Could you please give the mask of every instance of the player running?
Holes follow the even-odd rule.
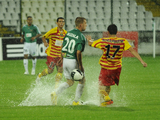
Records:
[[[36,82],[37,83],[39,82],[42,76],[46,76],[47,74],[51,74],[53,71],[56,65],[57,71],[57,73],[55,79],[56,83],[55,84],[55,88],[58,87],[58,84],[62,77],[62,73],[63,71],[62,67],[61,50],[62,45],[64,36],[66,35],[67,31],[63,29],[63,27],[65,23],[64,18],[62,17],[58,17],[57,20],[56,25],[57,23],[57,27],[54,28],[49,31],[44,35],[43,34],[42,40],[44,44],[45,47],[48,47],[45,52],[46,52],[47,56],[47,60],[46,65],[47,63],[48,68],[44,69],[37,77]],[[49,43],[47,43],[46,39],[49,39]]]
[[[123,51],[128,50],[139,60],[144,67],[147,67],[147,63],[144,62],[140,56],[131,46],[125,38],[118,38],[116,37],[117,31],[117,26],[114,24],[112,24],[108,26],[108,33],[109,37],[107,38],[101,38],[93,42],[91,36],[87,36],[88,44],[93,47],[101,49],[103,52],[103,54],[100,59],[99,62],[101,66],[101,71],[99,77],[99,86],[100,100],[101,106],[106,106],[113,103],[113,100],[110,99],[109,94],[111,89],[111,85],[119,84],[119,79],[121,71],[122,65],[122,59]]]
[[[24,40],[24,57],[23,62],[25,70],[24,74],[29,74],[28,67],[28,55],[30,54],[32,57],[32,70],[31,74],[34,75],[35,75],[35,70],[37,58],[36,60],[36,40],[37,42],[36,37],[37,39],[40,35],[41,37],[41,32],[39,30],[37,26],[32,24],[32,17],[30,16],[27,17],[27,22],[28,24],[23,26],[22,31],[22,37],[20,41],[22,44]]]
[[[80,32],[85,31],[87,24],[86,19],[82,17],[77,17],[75,21],[76,28],[68,32],[64,38],[62,50],[63,60],[63,65],[64,75],[67,80],[67,82],[61,84],[56,91],[51,93],[51,98],[53,105],[56,105],[57,103],[57,95],[59,95],[63,91],[69,87],[71,87],[74,83],[74,79],[73,81],[71,77],[71,73],[74,69],[78,69],[81,70],[84,74],[84,69],[82,63],[82,52],[84,51],[86,39],[82,33]],[[75,98],[73,102],[73,105],[80,105],[80,104],[79,100],[83,92],[84,85],[85,81],[85,76],[79,83],[76,89]]]

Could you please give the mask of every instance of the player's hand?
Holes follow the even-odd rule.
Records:
[[[61,66],[63,62],[63,58],[61,58],[57,63],[56,62],[57,66]]]
[[[147,63],[145,63],[144,61],[140,63],[144,66],[142,67],[147,67]]]
[[[20,41],[22,44],[24,40],[24,38],[21,38]]]
[[[44,44],[45,47],[48,47],[49,45],[46,41]]]
[[[86,35],[86,37],[87,41],[92,40],[91,36],[90,35]]]
[[[31,39],[33,42],[36,38],[37,37],[32,37]]]
[[[87,35],[86,38],[88,42],[88,45],[91,46],[93,42],[93,40],[90,35]]]

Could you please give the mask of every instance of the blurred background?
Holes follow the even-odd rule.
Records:
[[[95,39],[103,37],[106,31],[109,24],[113,23],[118,26],[118,31],[123,32],[137,32],[138,36],[137,44],[134,40],[131,44],[136,44],[138,53],[148,55],[153,55],[154,58],[156,54],[160,54],[160,12],[160,0],[0,0],[0,37],[7,40],[14,39],[20,39],[21,33],[21,29],[26,23],[27,16],[33,16],[33,24],[37,25],[42,33],[43,34],[50,30],[52,28],[56,27],[56,21],[57,17],[65,17],[65,27],[64,27],[67,31],[72,29],[76,26],[74,22],[76,17],[81,16],[86,18],[88,23],[87,28],[83,35],[89,34]],[[85,48],[89,51],[90,48]],[[5,48],[2,43],[3,49]],[[87,51],[86,54],[89,54]],[[99,54],[99,52],[96,53]]]

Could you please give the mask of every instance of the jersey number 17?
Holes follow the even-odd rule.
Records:
[[[113,45],[113,48],[117,48],[114,53],[112,57],[109,55],[110,49],[110,45],[108,45],[104,47],[107,48],[107,53],[106,54],[107,58],[109,58],[114,59],[115,55],[116,55],[120,48],[120,46],[117,46]]]

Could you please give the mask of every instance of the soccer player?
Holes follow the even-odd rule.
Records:
[[[24,74],[29,74],[28,69],[28,55],[30,54],[32,57],[32,70],[31,74],[34,75],[35,75],[35,71],[36,63],[37,60],[35,55],[36,53],[36,37],[37,39],[40,35],[41,37],[41,33],[37,26],[32,24],[32,17],[30,16],[27,17],[27,22],[28,24],[23,26],[22,31],[22,37],[20,41],[22,44],[24,40],[24,57],[23,61],[25,70]]]
[[[63,71],[62,67],[61,50],[63,39],[67,32],[67,31],[63,29],[63,27],[65,23],[64,18],[62,17],[58,17],[57,20],[56,25],[57,23],[57,27],[54,28],[50,30],[44,35],[43,34],[42,40],[44,44],[45,47],[48,47],[45,52],[46,52],[47,56],[47,60],[46,65],[47,63],[48,68],[44,69],[37,77],[36,82],[38,83],[40,80],[42,76],[46,76],[47,74],[51,74],[53,71],[56,65],[57,71],[57,72],[55,80],[56,81],[55,86],[56,88],[58,85],[58,84],[62,77],[62,73]],[[49,39],[49,43],[45,40],[48,39]]]
[[[108,33],[109,37],[107,38],[101,38],[93,42],[91,36],[87,36],[88,44],[93,47],[101,49],[103,52],[103,54],[100,59],[99,62],[101,66],[101,71],[99,77],[99,92],[101,97],[100,98],[101,106],[105,106],[113,103],[113,100],[110,99],[109,94],[111,89],[111,85],[119,84],[119,79],[121,71],[122,63],[122,59],[123,51],[128,50],[139,60],[144,67],[147,67],[147,63],[144,62],[140,56],[131,46],[125,38],[118,38],[116,37],[117,31],[117,26],[114,24],[112,24],[108,26]]]
[[[82,63],[82,53],[84,50],[86,39],[82,33],[80,32],[85,31],[87,24],[86,19],[82,17],[77,17],[75,21],[76,28],[68,32],[64,38],[62,50],[63,61],[63,65],[64,75],[67,80],[67,82],[61,84],[56,91],[51,93],[51,99],[53,104],[56,105],[57,103],[57,97],[61,92],[70,87],[74,84],[74,80],[71,77],[71,73],[74,69],[78,69],[82,71],[84,74],[84,69]],[[78,85],[76,89],[75,98],[73,102],[73,105],[80,105],[80,104],[79,100],[83,92],[84,85],[85,81],[85,77],[81,80],[80,80]]]

